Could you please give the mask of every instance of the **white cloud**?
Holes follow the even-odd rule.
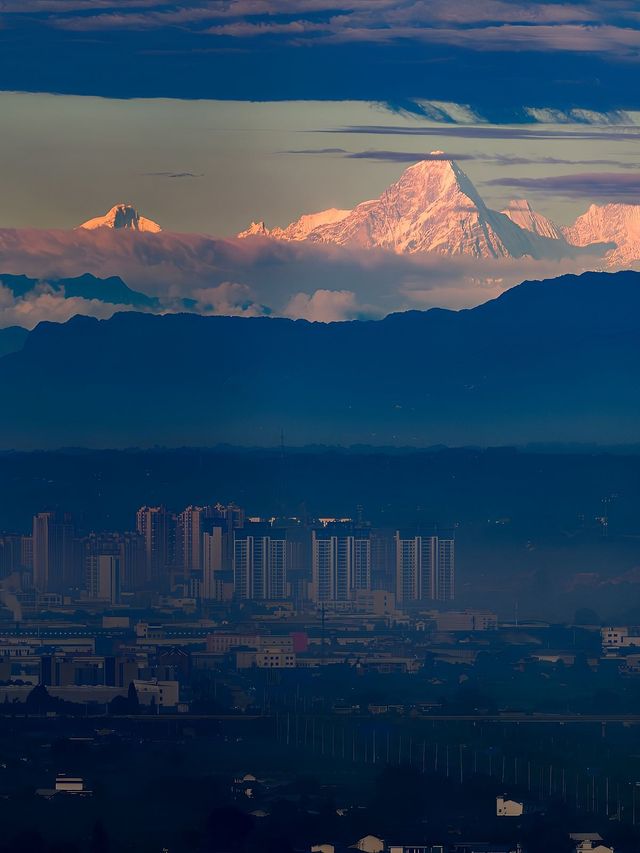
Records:
[[[580,272],[600,264],[595,255],[573,261],[491,260],[423,254],[401,255],[380,249],[353,249],[337,246],[265,239],[225,240],[204,236],[165,232],[158,234],[120,232],[104,229],[95,232],[0,229],[0,254],[4,266],[45,282],[90,273],[102,278],[117,274],[131,287],[159,298],[164,312],[190,310],[205,314],[256,315],[267,314],[321,320],[384,316],[395,311],[433,307],[458,308],[474,306],[527,279],[551,278],[569,272]],[[15,300],[5,288],[0,306],[0,325],[33,325],[42,319],[64,320],[78,312],[104,317],[122,308],[84,299],[63,299],[62,295],[41,290],[22,300]],[[185,309],[183,300],[194,300],[193,308]]]
[[[577,108],[565,111],[552,108],[545,108],[525,107],[524,112],[537,122],[548,124],[585,124],[598,126],[617,125],[633,126],[637,124],[635,115],[625,111],[617,110],[602,112]]]
[[[0,284],[0,328],[16,325],[32,330],[40,321],[65,322],[72,317],[79,314],[105,319],[120,311],[132,310],[130,306],[107,304],[97,300],[89,300],[76,297],[66,298],[63,291],[55,292],[44,284],[22,297],[15,297],[10,289]]]
[[[266,306],[258,304],[253,289],[246,285],[234,282],[224,282],[214,287],[197,288],[190,294],[196,303],[193,310],[203,315],[220,314],[230,316],[260,316],[270,313],[270,309]]]
[[[304,319],[314,322],[333,322],[358,318],[362,313],[358,306],[355,294],[351,291],[342,290],[336,291],[321,289],[311,294],[300,292],[293,295],[283,312],[285,316],[294,319]]]

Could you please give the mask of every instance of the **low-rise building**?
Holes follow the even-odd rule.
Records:
[[[499,817],[514,817],[521,816],[524,812],[524,803],[519,801],[510,799],[505,796],[498,796],[496,799],[496,815]]]

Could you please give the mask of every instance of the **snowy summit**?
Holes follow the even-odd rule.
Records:
[[[91,219],[81,224],[78,228],[93,230],[104,227],[112,229],[156,233],[162,230],[157,223],[140,215],[134,206],[124,203],[120,203],[111,208],[105,215]]]
[[[262,221],[236,236],[245,238],[257,235],[280,240],[330,243],[358,248],[383,248],[399,253],[433,252],[451,256],[466,255],[479,258],[518,258],[527,256],[538,259],[557,259],[575,256],[590,248],[605,252],[605,261],[610,266],[623,265],[640,258],[640,205],[594,205],[572,226],[562,228],[543,215],[535,211],[526,199],[512,200],[501,212],[488,208],[469,178],[458,165],[441,151],[432,151],[429,156],[406,169],[397,181],[375,199],[362,202],[351,210],[331,209],[317,213],[304,215],[284,228],[267,228]]]
[[[517,211],[496,212],[487,207],[469,178],[455,162],[439,151],[433,151],[428,157],[407,168],[397,181],[375,199],[363,202],[351,210],[332,209],[304,216],[284,228],[266,229],[263,224],[259,233],[281,240],[307,240],[319,243],[332,243],[360,248],[384,248],[400,253],[435,252],[439,254],[494,258],[534,257],[559,258],[573,253],[559,229],[524,203],[517,202]],[[248,237],[258,232],[254,227],[237,236]]]

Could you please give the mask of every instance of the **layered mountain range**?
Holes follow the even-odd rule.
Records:
[[[306,241],[317,244],[333,244],[357,248],[382,248],[398,253],[434,253],[447,256],[465,256],[494,259],[532,258],[557,260],[585,255],[599,255],[608,267],[621,267],[640,260],[640,204],[613,203],[599,206],[594,204],[570,226],[560,226],[536,210],[524,199],[514,199],[500,212],[488,207],[469,178],[455,161],[447,159],[443,151],[433,151],[429,156],[406,169],[399,179],[376,198],[362,202],[352,209],[333,208],[303,215],[285,227],[268,228],[264,221],[256,221],[236,236],[242,238],[259,237],[285,241]],[[155,221],[143,217],[132,204],[118,203],[105,214],[82,223],[78,228],[86,230],[107,229],[158,234],[162,229]]]
[[[119,276],[113,276],[102,279],[90,274],[67,278],[51,278],[44,282],[29,276],[0,273],[0,285],[8,290],[16,298],[23,298],[35,293],[40,289],[47,289],[53,293],[61,294],[68,298],[79,298],[87,300],[96,300],[107,304],[133,307],[139,309],[159,308],[159,299],[129,288]]]
[[[584,251],[603,255],[609,266],[622,266],[640,258],[640,205],[611,204],[600,207],[594,205],[570,227],[561,227],[533,209],[527,200],[512,200],[503,211],[494,211],[486,205],[471,181],[455,161],[445,159],[443,152],[435,151],[427,159],[410,166],[399,179],[375,199],[362,202],[351,210],[331,209],[303,216],[284,228],[267,228],[264,222],[255,222],[237,237],[244,238],[257,236],[290,241],[301,240],[362,248],[384,248],[399,253],[433,252],[451,256],[468,255],[480,258],[518,258],[525,257],[555,259],[574,257]]]
[[[640,431],[640,272],[593,273],[522,284],[472,310],[409,311],[374,321],[315,323],[299,320],[124,312],[105,320],[77,316],[65,323],[41,323],[0,360],[0,396],[6,416],[0,424],[1,447],[176,445],[210,445],[220,442],[257,445],[277,444],[282,429],[290,444],[353,443],[408,445],[561,442],[633,443]]]

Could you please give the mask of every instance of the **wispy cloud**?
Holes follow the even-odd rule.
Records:
[[[96,11],[121,9],[123,11],[130,10],[151,9],[167,5],[159,0],[1,0],[0,5],[0,14],[15,14],[26,15],[44,13],[52,15],[73,12],[91,13]]]
[[[318,128],[311,132],[363,135],[412,136],[419,137],[444,137],[474,139],[531,140],[555,139],[582,141],[590,140],[635,142],[640,140],[640,129],[624,127],[607,129],[591,128],[559,129],[543,128],[528,124],[519,126],[509,125],[486,125],[476,126],[454,125],[409,126],[395,125],[352,125],[330,128]]]
[[[22,16],[47,14],[45,22],[60,28],[79,31],[104,30],[146,30],[170,27],[192,27],[200,33],[233,39],[280,38],[335,42],[388,42],[403,39],[462,47],[475,51],[518,50],[605,53],[614,50],[637,56],[637,28],[640,18],[634,0],[584,0],[580,2],[508,2],[504,0],[402,0],[342,0],[308,0],[303,4],[289,0],[207,0],[181,5],[145,0],[118,3],[98,0],[5,0],[0,11],[7,15],[18,14]]]
[[[633,169],[637,168],[637,164],[627,163],[613,158],[595,159],[590,159],[584,160],[553,157],[530,157],[493,154],[478,157],[480,159],[506,166],[527,165],[596,165],[613,166],[622,169]]]
[[[622,169],[637,169],[636,163],[628,163],[612,158],[579,160],[549,156],[545,157],[533,157],[512,155],[452,152],[448,151],[443,153],[411,151],[370,149],[352,152],[342,148],[312,148],[310,149],[290,149],[277,153],[299,155],[336,155],[347,159],[368,160],[382,162],[415,163],[419,161],[468,161],[473,160],[494,163],[505,166],[538,165],[591,165],[612,166]]]
[[[605,112],[575,108],[568,110],[562,110],[555,108],[524,107],[524,113],[537,122],[549,124],[582,124],[603,126],[608,125],[628,125],[633,123],[629,113],[622,110],[613,110]]]
[[[638,59],[638,30],[634,27],[621,27],[602,24],[596,25],[530,25],[500,23],[500,25],[472,28],[406,27],[345,27],[337,30],[327,38],[335,42],[387,42],[400,39],[410,39],[437,45],[443,44],[480,52],[498,51],[571,52],[608,54],[614,50],[630,59]]]
[[[285,154],[304,155],[333,155],[337,154],[344,155],[349,155],[348,151],[342,148],[333,148],[329,147],[327,148],[290,149],[278,152],[277,153]]]
[[[179,172],[163,171],[159,171],[157,172],[151,172],[143,173],[144,176],[158,177],[162,177],[174,179],[178,178],[199,178],[205,176],[201,173],[196,173],[188,171]]]
[[[510,177],[498,178],[487,181],[488,185],[514,188],[544,193],[551,193],[568,197],[618,199],[623,198],[637,200],[640,195],[640,174],[623,174],[612,172],[592,173],[594,172],[541,177],[537,178],[520,178]]]
[[[414,163],[418,161],[446,161],[452,159],[461,161],[477,159],[474,155],[465,153],[450,153],[434,152],[426,153],[389,150],[369,150],[353,152],[338,148],[329,149],[294,149],[282,152],[287,154],[318,155],[335,154],[347,159],[368,160],[380,162]]]

